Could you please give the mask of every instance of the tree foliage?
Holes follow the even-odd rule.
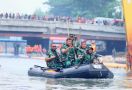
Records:
[[[54,15],[65,16],[75,16],[73,17],[81,16],[90,18],[97,17],[111,17],[115,16],[113,14],[115,10],[114,9],[115,6],[117,6],[117,1],[115,0],[50,0],[46,3],[48,4],[52,7],[50,11],[50,13]]]
[[[36,9],[34,13],[35,15],[40,16],[44,16],[45,14],[40,8],[38,9]]]

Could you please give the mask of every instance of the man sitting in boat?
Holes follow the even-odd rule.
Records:
[[[73,40],[71,38],[67,38],[66,41],[65,45],[64,43],[61,49],[62,57],[61,59],[63,63],[65,69],[66,68],[67,68],[74,65],[75,59],[75,47],[73,45]]]
[[[57,49],[55,44],[52,43],[50,46],[50,48],[45,59],[48,67],[54,69],[59,69],[63,66],[62,65],[60,62],[58,52],[55,50]]]
[[[94,58],[93,49],[92,47],[87,47],[86,42],[87,41],[83,41],[82,43],[81,41],[81,44],[77,51],[77,55],[78,59],[76,60],[76,64],[87,64],[85,63],[89,64],[87,63],[93,63],[93,58],[94,60],[93,56]]]
[[[91,47],[90,46],[86,52],[87,56],[88,59],[83,62],[86,63],[93,63],[94,59],[97,58],[96,55],[93,50],[95,50]]]

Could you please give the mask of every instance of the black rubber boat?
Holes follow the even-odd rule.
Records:
[[[30,68],[28,71],[28,75],[31,76],[45,77],[50,78],[84,78],[88,79],[95,78],[113,78],[114,76],[113,74],[105,65],[101,64],[84,64],[86,65],[75,66],[68,68],[66,68],[60,71],[58,71],[51,69],[47,69],[43,67],[35,65],[33,66],[35,67]]]

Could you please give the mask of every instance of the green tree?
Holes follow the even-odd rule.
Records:
[[[36,9],[34,13],[36,16],[44,16],[45,14],[40,8],[38,9]]]
[[[50,0],[46,3],[48,4],[52,7],[50,11],[51,14],[62,16],[64,15],[65,16],[75,16],[73,17],[81,16],[90,18],[99,17],[114,17],[115,8],[113,7],[116,7],[118,4],[117,0]]]
[[[43,9],[38,8],[40,9],[37,9],[34,11],[34,15],[41,17],[48,15],[49,15],[49,12],[47,11],[45,12],[41,10]]]

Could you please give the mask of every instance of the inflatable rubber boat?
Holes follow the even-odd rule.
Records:
[[[52,78],[84,78],[88,79],[97,78],[113,78],[114,76],[112,72],[103,64],[84,64],[83,66],[83,64],[79,66],[73,66],[69,68],[65,68],[61,70],[56,70],[43,67],[35,65],[33,66],[35,67],[30,68],[28,71],[28,75],[31,76],[43,77]]]

